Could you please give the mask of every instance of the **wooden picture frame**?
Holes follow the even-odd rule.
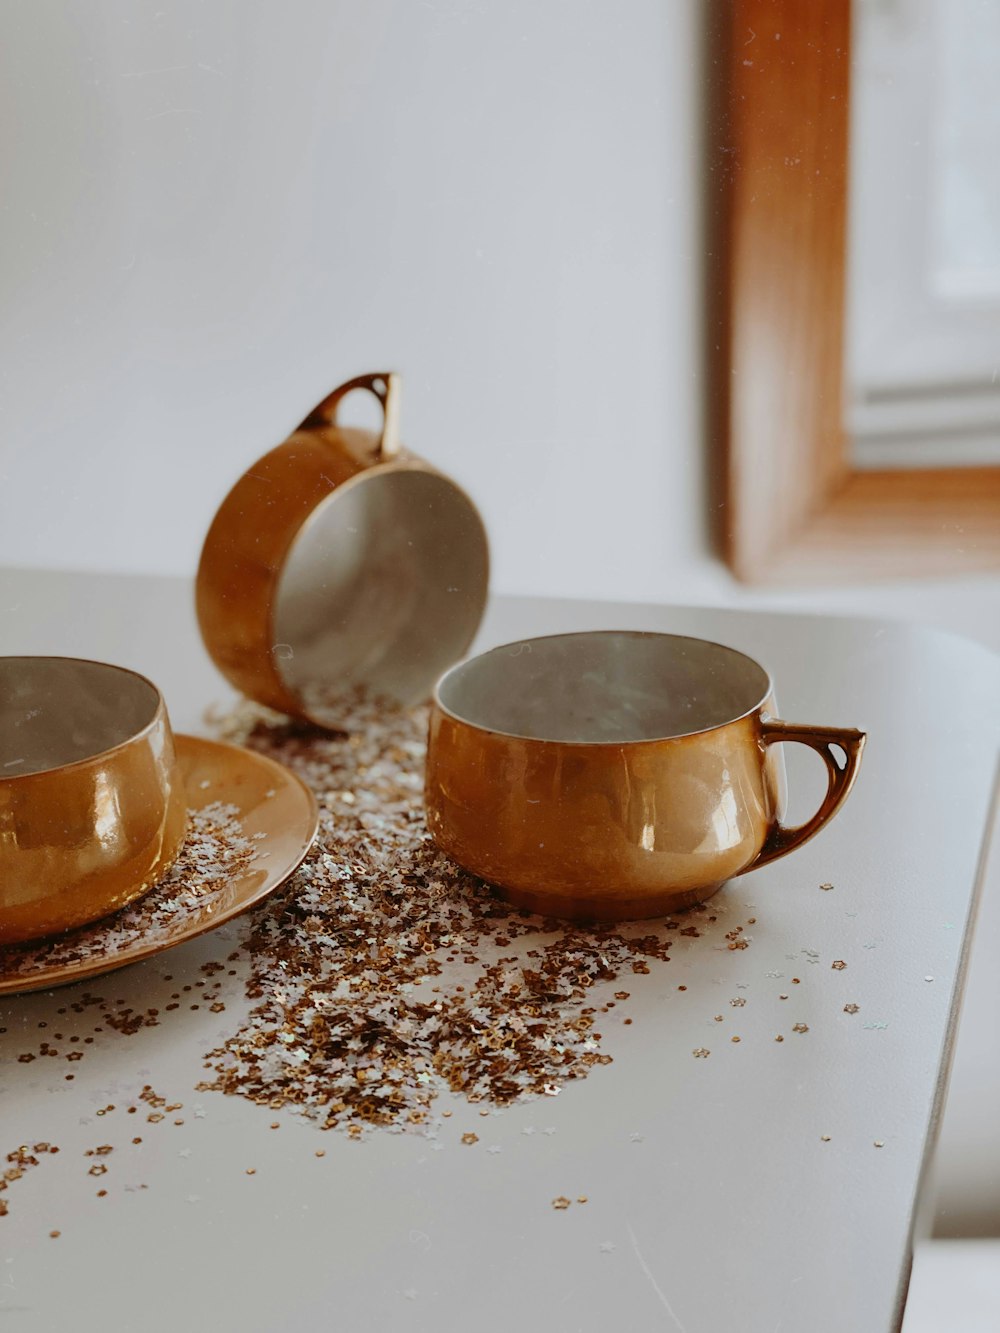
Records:
[[[744,582],[819,582],[982,571],[1000,568],[1000,467],[868,471],[853,468],[843,423],[851,0],[725,0],[716,10],[711,50],[719,77],[712,165],[718,225],[710,280],[716,305],[712,354],[718,369],[711,408],[722,447],[719,545],[733,572]]]

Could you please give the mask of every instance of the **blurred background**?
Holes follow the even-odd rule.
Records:
[[[707,307],[714,272],[712,90],[720,71],[708,4],[694,0],[285,0],[88,0],[6,1],[0,12],[0,337],[0,566],[192,574],[208,522],[233,479],[335,385],[362,370],[398,368],[404,375],[404,440],[469,488],[491,531],[497,592],[790,608],[907,617],[980,639],[1000,651],[1000,575],[929,579],[787,588],[739,584],[713,549],[710,419],[714,389]],[[1000,464],[1000,97],[1000,0],[857,0],[854,10],[846,413],[859,466]],[[938,1161],[938,1234],[954,1237],[1000,1236],[1000,980],[992,960],[1000,941],[1000,856],[992,858]]]

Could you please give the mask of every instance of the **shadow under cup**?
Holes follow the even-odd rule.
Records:
[[[165,875],[179,853],[186,830],[186,800],[164,702],[155,685],[132,671],[107,664],[68,658],[0,657],[0,945],[46,936],[96,920],[134,901]]]
[[[453,668],[440,680],[432,709],[425,794],[429,829],[438,845],[464,867],[499,887],[509,902],[545,914],[578,919],[617,920],[662,915],[706,899],[728,879],[787,852],[810,838],[838,810],[854,780],[865,736],[854,730],[789,724],[776,720],[772,682],[762,666],[734,649],[703,640],[657,633],[611,631],[559,635],[505,645]],[[828,790],[818,813],[797,829],[781,826],[785,797],[784,765],[774,743],[794,740],[816,749],[827,764]]]

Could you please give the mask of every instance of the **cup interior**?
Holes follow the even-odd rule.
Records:
[[[438,685],[437,700],[446,712],[474,726],[515,737],[580,744],[636,742],[679,737],[715,728],[755,710],[770,694],[769,675],[758,663],[736,650],[708,641],[660,633],[610,631],[565,634],[503,645],[451,669]]]
[[[149,681],[131,671],[108,664],[68,658],[40,657],[0,657],[0,780],[36,773],[92,758],[119,745],[139,734],[155,719],[161,695]]]
[[[309,714],[321,720],[325,702],[333,705],[358,686],[408,705],[426,699],[436,678],[467,650],[481,619],[488,583],[488,546],[482,522],[470,499],[444,476],[421,468],[388,467],[363,473],[337,489],[314,511],[295,541],[279,580],[274,618],[275,664],[286,685],[306,703]]]

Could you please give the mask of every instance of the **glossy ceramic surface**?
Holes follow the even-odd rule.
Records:
[[[232,488],[212,523],[203,548],[196,584],[197,613],[204,643],[218,668],[242,693],[280,711],[329,726],[343,696],[362,690],[410,704],[426,699],[437,676],[465,653],[479,625],[488,591],[488,546],[482,521],[470,499],[452,481],[400,446],[398,438],[399,382],[395,375],[368,375],[344,384],[314,410],[284,442],[258,461]],[[337,409],[348,391],[366,389],[383,405],[382,435],[337,425]]]
[[[41,943],[0,950],[0,993],[25,992],[66,984],[116,969],[154,955],[212,929],[260,902],[293,875],[312,845],[318,825],[317,807],[311,792],[290,771],[266,757],[235,746],[181,735],[175,737],[179,769],[188,793],[188,807],[193,813],[215,803],[235,807],[243,835],[254,842],[258,852],[250,868],[223,881],[218,890],[200,900],[196,909],[156,914],[156,925],[123,933],[115,917]]]
[[[537,912],[576,919],[617,920],[661,915],[703,901],[728,879],[791,851],[816,833],[843,803],[855,779],[865,736],[856,730],[787,724],[776,719],[770,677],[754,660],[721,645],[674,635],[629,632],[565,634],[506,645],[454,668],[439,682],[431,717],[426,779],[427,825],[439,846],[463,866],[499,887],[509,901]],[[777,743],[798,740],[818,751],[827,766],[828,790],[817,813],[800,827],[783,827],[784,774]]]
[[[0,944],[38,938],[92,921],[118,909],[142,895],[170,869],[182,844],[186,824],[184,792],[175,764],[174,743],[163,699],[149,680],[118,666],[69,658],[15,657],[0,659]]]

